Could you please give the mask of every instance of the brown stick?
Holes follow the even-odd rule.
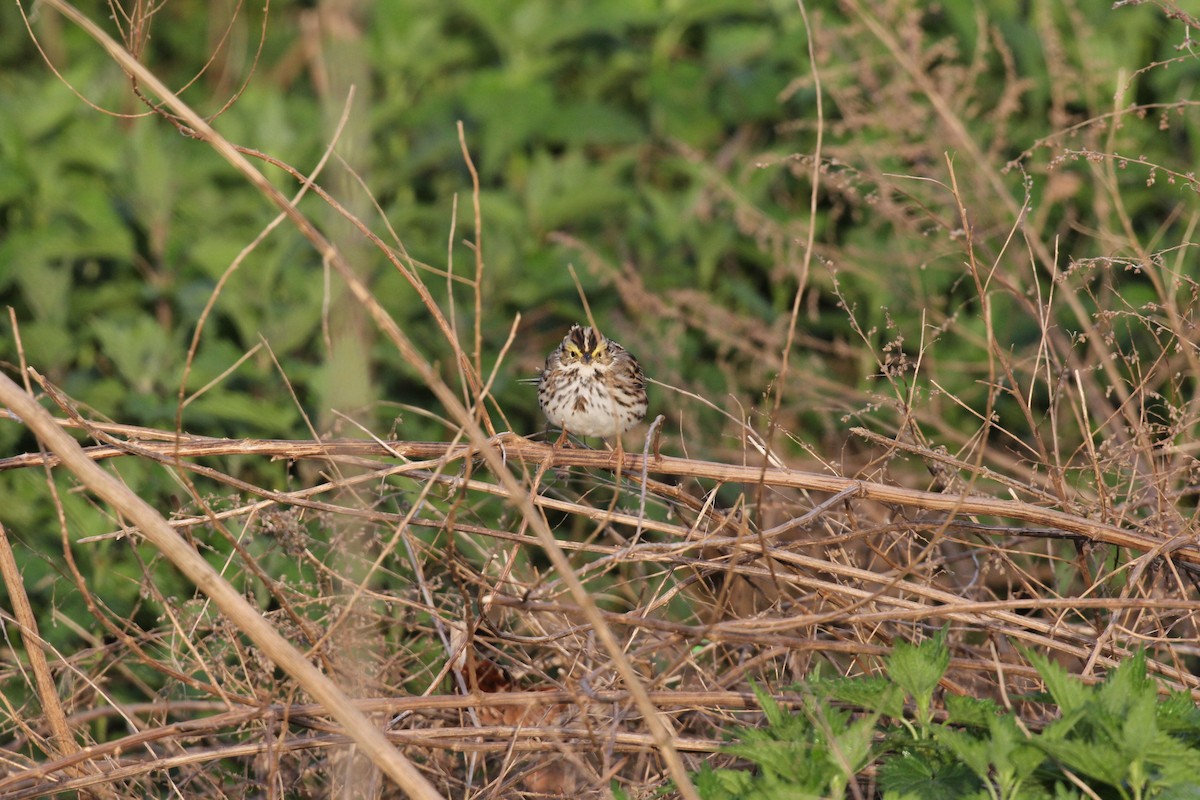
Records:
[[[853,491],[859,499],[964,516],[996,516],[1056,529],[1110,545],[1151,553],[1164,545],[1162,539],[1031,503],[980,496],[930,492],[804,471],[722,463],[683,458],[625,453],[620,464],[623,475],[649,473],[765,485],[832,493]],[[138,441],[126,449],[113,446],[88,447],[85,454],[96,460],[134,453],[191,458],[224,455],[259,455],[292,460],[343,456],[463,459],[476,453],[472,446],[432,442],[398,441],[380,443],[357,440],[319,442],[299,440],[234,440],[184,436],[172,441]],[[616,468],[613,452],[555,447],[510,434],[495,441],[507,458],[554,467]],[[45,461],[39,453],[0,459],[0,471],[39,465]],[[1181,562],[1200,566],[1200,548],[1190,544],[1176,548],[1169,555]],[[157,436],[172,436],[157,430]]]
[[[78,745],[73,737],[57,693],[54,680],[43,649],[44,643],[38,631],[37,621],[24,587],[21,574],[4,526],[0,523],[0,573],[7,588],[13,610],[26,651],[39,699],[51,731],[57,753],[61,756],[70,756],[78,750]]]

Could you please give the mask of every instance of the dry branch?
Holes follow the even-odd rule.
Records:
[[[1155,555],[1168,556],[1188,565],[1200,565],[1200,547],[1185,539],[1171,540],[1101,522],[1032,503],[983,496],[923,491],[874,482],[795,470],[664,456],[649,456],[627,452],[619,466],[614,452],[557,447],[510,434],[503,434],[492,441],[507,459],[550,468],[575,467],[607,469],[632,477],[650,474],[832,493],[922,511],[935,511],[958,517],[988,516],[1028,523],[1039,528],[1033,535],[1054,536],[1058,533]],[[430,459],[443,463],[479,456],[473,446],[440,442],[337,440],[330,441],[227,439],[172,434],[165,431],[153,431],[156,441],[135,441],[84,448],[84,452],[95,461],[133,454],[169,463],[182,459],[236,455],[255,455],[292,461],[344,457],[413,459]],[[0,471],[58,463],[56,456],[27,454],[0,459]],[[139,428],[140,435],[149,436],[150,432]]]

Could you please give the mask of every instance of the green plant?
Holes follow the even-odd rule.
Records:
[[[1045,727],[1033,741],[1064,769],[1089,778],[1094,782],[1112,787],[1123,800],[1170,796],[1200,796],[1200,751],[1195,744],[1200,728],[1200,718],[1188,696],[1176,694],[1162,701],[1156,683],[1147,676],[1144,652],[1138,652],[1109,673],[1101,684],[1090,686],[1050,659],[1035,653],[1026,653],[1046,684],[1046,689],[1057,708],[1058,718]],[[1190,707],[1191,714],[1181,718],[1178,713],[1181,706]]]
[[[710,800],[749,798],[760,800],[815,798],[841,795],[855,775],[870,759],[876,718],[871,715],[854,716],[848,711],[825,703],[815,695],[805,696],[800,714],[785,712],[771,697],[756,686],[755,691],[768,723],[766,727],[746,731],[737,743],[726,747],[727,752],[754,762],[757,768],[756,774],[737,770],[702,768],[695,778],[697,788]]]
[[[941,714],[934,711],[936,689],[950,662],[945,629],[916,646],[900,641],[886,660],[884,675],[827,679],[816,676],[799,687],[798,712],[784,712],[777,700],[756,688],[767,725],[743,732],[723,751],[754,764],[754,770],[704,767],[695,776],[705,798],[844,797],[849,780],[860,779],[863,768],[875,764],[878,789],[885,800],[928,800],[932,798],[985,798],[992,800],[1080,797],[1075,787],[1086,785],[1090,793],[1130,800],[1200,796],[1200,714],[1186,694],[1177,693],[1160,699],[1141,652],[1125,660],[1098,683],[1091,686],[1040,654],[1025,653],[1046,685],[1045,712],[1056,719],[1040,729],[1027,725],[1018,715],[986,699],[947,695]]]

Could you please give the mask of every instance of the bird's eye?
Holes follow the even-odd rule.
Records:
[[[603,355],[608,350],[607,340],[602,340],[597,343],[592,352],[593,358],[597,358]]]
[[[566,346],[566,351],[568,355],[577,358],[582,358],[582,352],[579,347],[572,343],[568,343]]]

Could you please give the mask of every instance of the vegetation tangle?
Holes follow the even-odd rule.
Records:
[[[1179,798],[1200,796],[1200,547],[1196,539],[1200,398],[1196,17],[1170,0],[1108,4],[737,0],[381,0],[375,3],[74,5],[47,0],[0,6],[0,587],[0,796],[571,798]],[[622,400],[622,413],[577,409],[583,395]],[[562,442],[541,409],[576,434]],[[538,376],[553,351],[562,372]]]

